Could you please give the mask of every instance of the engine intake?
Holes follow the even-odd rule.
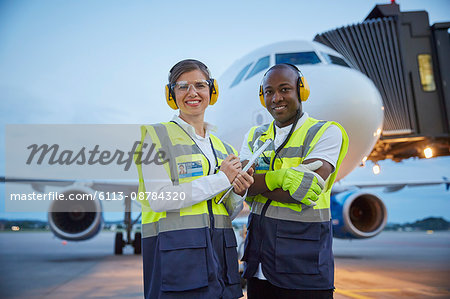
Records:
[[[61,239],[74,241],[90,239],[96,235],[100,230],[103,224],[102,213],[102,208],[99,200],[92,199],[92,195],[91,190],[71,189],[63,192],[65,200],[52,202],[48,214],[48,219],[49,225],[54,234]]]
[[[332,206],[332,210],[334,229],[334,236],[340,238],[355,238],[360,239],[373,237],[380,233],[385,227],[387,220],[387,210],[382,200],[377,196],[371,193],[355,192],[351,192],[349,193],[336,195],[336,203]]]

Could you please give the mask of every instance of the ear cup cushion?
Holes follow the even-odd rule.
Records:
[[[210,95],[210,101],[209,105],[213,105],[217,102],[219,94],[219,90],[217,81],[214,79],[209,79],[211,80]]]
[[[171,89],[169,84],[168,83],[165,87],[165,93],[166,101],[170,108],[176,110],[178,109],[172,89]]]
[[[299,85],[298,89],[300,98],[302,102],[306,101],[308,98],[310,94],[310,90],[309,85],[305,78],[306,77],[301,76],[299,79]]]
[[[263,91],[263,87],[264,86],[260,85],[259,94],[259,98],[262,106],[266,108],[266,107]]]

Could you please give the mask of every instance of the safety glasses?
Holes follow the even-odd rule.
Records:
[[[190,81],[178,81],[172,84],[171,87],[177,92],[183,93],[188,91],[191,86],[197,91],[203,91],[210,87],[211,82],[210,80],[198,79],[200,80]]]

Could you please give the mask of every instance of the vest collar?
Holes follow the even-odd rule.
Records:
[[[170,120],[175,122],[179,125],[193,138],[200,139],[198,140],[210,138],[209,137],[211,132],[215,132],[217,131],[217,127],[207,122],[204,122],[205,130],[205,136],[204,138],[196,134],[193,126],[186,122],[178,116],[174,115],[172,119]]]
[[[303,114],[299,120],[298,121],[294,131],[298,130],[301,126],[305,123],[309,116],[307,112],[303,112]],[[275,129],[277,132],[287,130],[288,133],[292,125],[290,125],[286,127],[281,128],[275,125]]]

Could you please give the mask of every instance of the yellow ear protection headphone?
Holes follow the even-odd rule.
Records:
[[[310,89],[308,84],[305,78],[302,73],[295,65],[287,63],[282,64],[287,65],[292,68],[296,71],[298,72],[297,88],[297,92],[299,100],[299,101],[303,102],[307,100],[310,94]],[[259,96],[262,106],[266,107],[265,101],[264,98],[263,85],[262,83],[266,74],[274,67],[272,67],[264,74],[263,79],[261,82],[259,92]]]
[[[165,91],[166,101],[169,106],[170,107],[175,110],[179,109],[178,108],[175,98],[175,93],[171,84],[167,84],[165,87]],[[219,93],[218,92],[218,85],[216,80],[211,78],[207,81],[209,82],[210,94],[210,101],[209,105],[214,105],[217,101]]]

